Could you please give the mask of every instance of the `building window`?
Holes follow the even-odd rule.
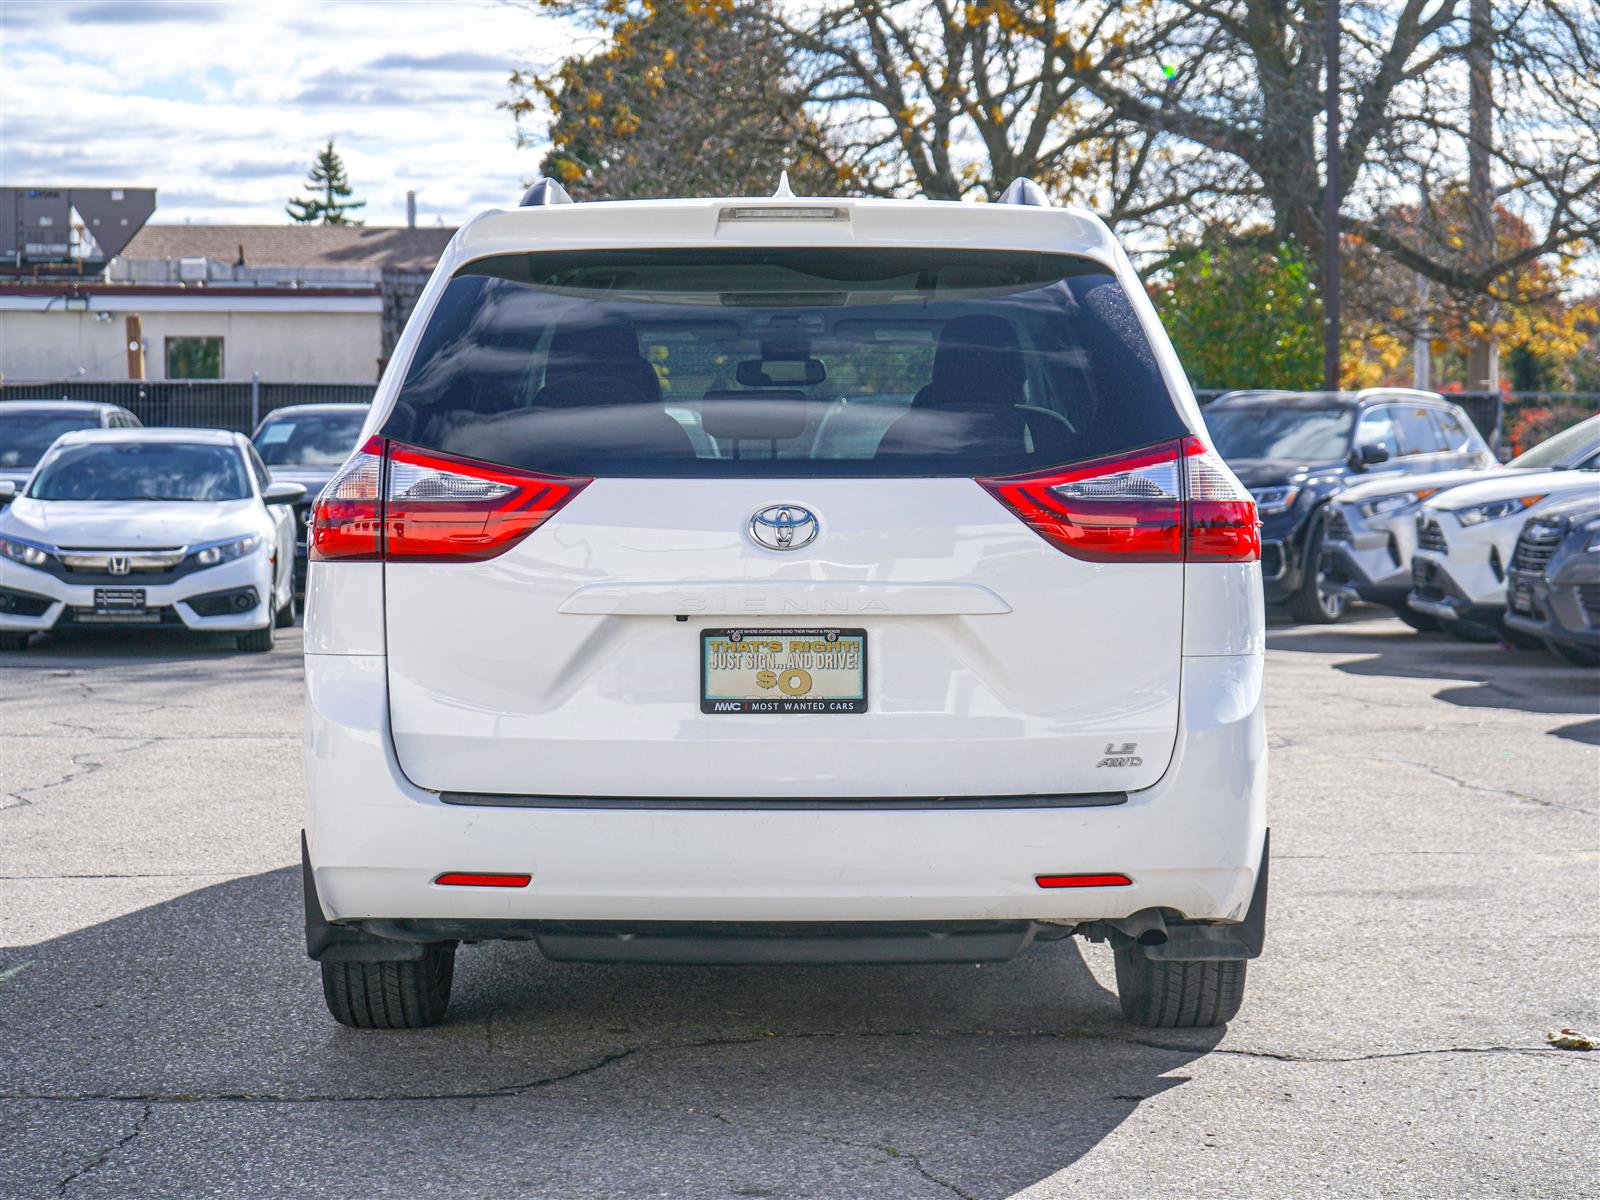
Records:
[[[222,357],[223,341],[222,337],[167,337],[165,341],[166,379],[222,379]]]

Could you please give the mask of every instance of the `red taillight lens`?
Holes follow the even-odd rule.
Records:
[[[436,877],[435,884],[449,886],[494,887],[527,887],[531,880],[531,875],[475,872],[445,872]]]
[[[309,528],[309,556],[316,560],[483,561],[504,552],[541,525],[591,481],[584,479],[550,477],[436,453],[373,438],[347,463],[317,498]]]
[[[1186,557],[1188,561],[1230,562],[1257,561],[1260,555],[1260,524],[1254,500],[1232,477],[1198,438],[1190,437],[1183,441],[1187,544]]]
[[[389,561],[480,561],[497,556],[536,529],[587,485],[590,480],[545,476],[390,443],[385,510],[385,558]]]
[[[1076,558],[1100,562],[1254,561],[1259,555],[1259,527],[1254,502],[1196,437],[1033,475],[977,481],[1050,543]]]
[[[1178,442],[1154,448],[1027,476],[977,480],[1046,540],[1074,557],[1098,562],[1169,562],[1182,560],[1182,538]]]
[[[317,497],[308,529],[308,557],[314,560],[374,561],[382,558],[382,521],[381,508],[384,441],[375,437],[367,442],[340,470]]]
[[[1070,874],[1036,875],[1036,884],[1042,888],[1059,888],[1125,886],[1131,885],[1132,880],[1125,875],[1118,873],[1106,873],[1102,874]]]

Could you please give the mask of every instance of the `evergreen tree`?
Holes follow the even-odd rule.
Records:
[[[345,215],[350,211],[364,207],[365,202],[345,199],[353,193],[342,161],[331,140],[319,152],[306,180],[311,196],[291,198],[286,210],[292,221],[303,224],[346,225],[359,225],[363,223]]]

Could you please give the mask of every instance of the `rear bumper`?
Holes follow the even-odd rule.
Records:
[[[452,803],[407,781],[397,763],[388,724],[384,658],[365,655],[307,655],[307,831],[315,887],[329,920],[443,920],[484,922],[485,936],[495,936],[493,922],[568,921],[786,922],[1076,921],[1120,918],[1149,907],[1168,908],[1189,919],[1241,920],[1248,908],[1265,833],[1266,756],[1260,655],[1185,658],[1181,724],[1173,760],[1159,783],[1119,803],[1094,807],[964,808],[685,808],[511,807]],[[531,873],[526,888],[443,887],[432,882],[442,871]],[[1134,881],[1128,886],[1041,889],[1035,875],[1121,872]]]

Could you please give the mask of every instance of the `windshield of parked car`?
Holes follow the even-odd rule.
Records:
[[[1017,473],[1175,439],[1186,434],[1129,297],[1105,266],[1065,255],[948,249],[714,249],[543,253],[496,257],[468,265],[450,282],[429,320],[383,434],[431,449],[556,474],[679,477],[944,476]]]
[[[1575,461],[1588,448],[1592,459],[1595,445],[1600,442],[1600,416],[1594,416],[1552,436],[1530,450],[1511,460],[1507,465],[1514,468],[1550,469],[1578,465],[1597,466],[1595,462],[1581,463]]]
[[[56,501],[226,501],[247,499],[251,494],[241,454],[231,446],[166,442],[102,442],[62,446],[48,455],[33,477],[27,493],[33,499]]]
[[[299,412],[270,417],[256,433],[253,443],[267,467],[292,466],[338,466],[353,452],[366,416],[365,410],[344,412]]]
[[[36,465],[50,445],[63,433],[98,427],[98,420],[93,413],[29,412],[7,412],[0,405],[0,469],[29,469]]]
[[[1355,412],[1349,408],[1312,408],[1264,403],[1208,409],[1205,413],[1206,424],[1218,451],[1226,460],[1277,459],[1305,462],[1335,462],[1345,457]]]

